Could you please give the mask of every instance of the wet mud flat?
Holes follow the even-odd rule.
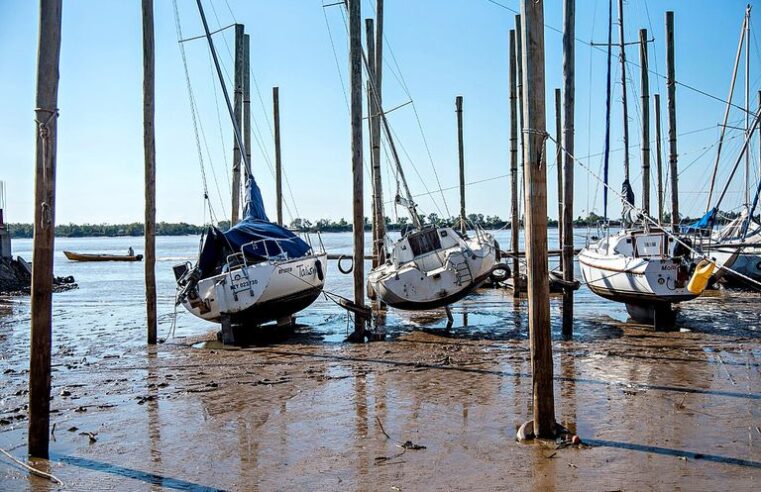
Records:
[[[64,488],[32,475],[0,456],[0,479],[4,490],[345,490],[758,490],[761,473],[761,349],[754,326],[758,299],[740,302],[733,315],[737,329],[661,333],[609,319],[585,328],[575,341],[554,340],[555,401],[557,421],[581,435],[584,446],[530,445],[515,442],[516,428],[532,414],[529,348],[521,321],[497,334],[484,330],[426,328],[420,324],[390,333],[387,341],[357,345],[327,342],[325,335],[305,326],[289,336],[246,348],[226,349],[217,344],[214,331],[199,337],[178,337],[149,350],[139,343],[75,343],[85,335],[58,336],[54,349],[51,459],[35,464],[64,481]],[[4,360],[0,415],[0,447],[23,458],[26,440],[26,381],[24,336],[4,333],[0,343]],[[712,310],[722,299],[708,299],[685,309],[691,320],[707,326],[720,315]]]

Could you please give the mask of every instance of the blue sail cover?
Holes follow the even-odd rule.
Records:
[[[307,243],[292,232],[283,227],[269,221],[264,208],[261,192],[253,178],[248,178],[246,200],[244,208],[244,218],[225,233],[215,227],[209,227],[199,258],[198,266],[204,278],[217,274],[225,263],[228,255],[240,252],[242,247],[248,261],[254,262],[261,261],[284,254],[289,258],[298,258],[306,255],[311,248]]]
[[[713,208],[697,221],[694,222],[683,228],[685,233],[698,233],[708,231],[712,227],[717,210],[716,208]]]

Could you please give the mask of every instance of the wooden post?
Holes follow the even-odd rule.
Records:
[[[366,19],[366,32],[368,75],[367,87],[368,107],[369,116],[368,123],[371,159],[372,194],[373,216],[372,225],[373,251],[373,268],[385,262],[385,256],[383,247],[385,234],[385,217],[383,211],[381,165],[380,154],[380,122],[379,107],[377,103],[377,94],[375,94],[376,67],[375,54],[375,41],[374,24],[372,19]]]
[[[40,0],[40,23],[38,53],[36,102],[36,160],[34,228],[31,300],[31,335],[30,346],[28,452],[31,456],[48,459],[51,378],[52,290],[54,247],[55,209],[55,194],[59,68],[62,0]]]
[[[155,116],[155,80],[154,73],[155,65],[154,40],[153,0],[142,0],[143,46],[143,69],[144,73],[143,90],[144,155],[145,203],[145,227],[144,231],[145,241],[144,261],[145,275],[145,289],[147,316],[147,344],[157,344],[157,307],[155,269],[155,227],[156,216],[155,193],[155,162],[156,158],[155,143],[155,128],[154,124]]]
[[[563,154],[563,235],[562,247],[563,265],[563,277],[566,282],[572,283],[574,279],[574,266],[573,259],[574,253],[573,234],[574,168],[574,122],[575,88],[575,0],[564,0],[563,13],[563,136],[562,142]],[[564,337],[569,338],[573,335],[573,288],[566,288],[563,293],[562,324],[562,333]]]
[[[675,101],[676,93],[674,51],[674,40],[673,11],[666,11],[667,70],[667,85],[668,93],[667,104],[668,108],[669,156],[669,162],[671,177],[671,225],[674,232],[678,231],[679,219],[678,190],[678,167],[676,113],[676,105]]]
[[[381,116],[373,113],[372,123],[373,127],[372,138],[373,161],[378,168],[377,175],[374,175],[374,192],[381,204],[376,206],[378,217],[377,235],[378,247],[377,265],[385,263],[386,252],[385,247],[386,225],[383,205],[383,190],[380,166],[381,162]],[[377,109],[376,113],[382,110],[382,77],[383,67],[382,63],[384,4],[383,0],[376,0],[376,18],[374,52],[374,69],[373,74],[375,81],[373,85],[374,95],[373,99]]]
[[[640,47],[641,94],[642,122],[642,143],[641,147],[642,155],[642,208],[649,217],[650,213],[650,126],[649,122],[650,118],[649,113],[649,67],[647,47],[647,29],[640,29],[639,33]]]
[[[509,30],[509,80],[510,86],[509,90],[510,130],[510,163],[511,185],[511,248],[513,253],[512,272],[514,284],[513,295],[517,299],[520,295],[518,285],[520,264],[518,256],[519,244],[520,217],[518,207],[518,146],[517,99],[517,65],[521,61],[517,59],[516,30]]]
[[[525,174],[526,252],[529,322],[533,394],[533,431],[538,438],[551,438],[555,436],[555,424],[553,386],[553,367],[550,324],[548,259],[547,248],[547,198],[545,142],[546,138],[544,55],[544,31],[543,0],[521,0],[521,8],[523,45],[525,49],[522,59],[523,67],[523,96],[526,127],[525,147],[523,155]]]
[[[250,62],[250,38],[248,34],[244,34],[244,38],[243,42],[244,48],[243,61],[244,59],[243,76],[243,115],[244,141],[246,160],[245,164],[247,167],[247,175],[251,175],[252,171],[251,166],[251,137],[252,133],[251,124],[251,114],[250,105],[251,101],[250,92],[250,77],[251,73]]]
[[[239,129],[241,128],[243,89],[244,39],[244,26],[236,23],[235,29],[234,94],[234,117]],[[234,137],[232,175],[232,188],[231,192],[232,198],[231,226],[235,225],[238,221],[239,217],[241,183],[240,178],[241,147],[236,134]]]
[[[281,148],[280,118],[279,101],[279,87],[273,87],[272,91],[273,97],[274,138],[275,140],[275,161],[276,183],[276,199],[277,223],[281,226],[283,225],[282,194],[282,171]]]
[[[351,139],[353,183],[353,261],[354,303],[365,306],[364,279],[364,226],[363,193],[362,94],[362,53],[361,30],[361,15],[360,0],[347,0],[347,5],[349,17],[349,33],[350,43],[349,56],[350,60],[351,112],[351,126],[352,132]],[[355,328],[350,340],[358,342],[364,340],[365,324],[363,318],[355,315]]]
[[[657,176],[658,212],[658,219],[661,224],[664,220],[664,201],[663,178],[662,155],[661,117],[660,100],[660,94],[654,94],[655,125],[656,137],[656,154]]]
[[[464,160],[463,120],[462,113],[462,108],[463,96],[456,96],[456,107],[458,134],[458,151],[459,173],[460,209],[460,229],[462,234],[465,235],[467,229],[466,220],[465,197],[465,183]]]
[[[621,77],[622,89],[623,125],[624,166],[624,176],[625,182],[629,180],[630,173],[629,152],[628,112],[626,76],[626,63],[625,48],[624,25],[623,0],[618,0],[618,14],[619,28],[620,50]]]
[[[519,117],[518,135],[520,146],[519,152],[521,157],[519,160],[520,174],[519,183],[520,189],[519,193],[521,202],[524,198],[524,177],[525,173],[523,156],[525,147],[524,122],[523,74],[523,41],[521,21],[521,15],[515,15],[516,40],[517,74],[518,119]]]
[[[562,140],[561,113],[561,89],[556,88],[554,93],[555,99],[555,128],[556,146],[557,186],[558,212],[558,233],[559,249],[562,249],[562,224],[561,220],[562,214],[563,188],[563,183],[561,147]],[[561,270],[563,267],[563,258],[561,254],[559,260]]]
[[[751,7],[750,3],[746,6],[745,39],[745,79],[744,83],[745,93],[744,135],[747,140],[749,138],[750,112],[750,11]],[[745,198],[744,203],[746,207],[750,207],[750,152],[745,152],[745,173],[744,194]]]

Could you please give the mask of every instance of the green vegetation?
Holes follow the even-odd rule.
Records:
[[[56,226],[56,237],[102,237],[143,236],[143,223],[132,223],[130,224],[84,224],[80,225],[70,224]],[[305,232],[351,232],[352,224],[343,218],[336,221],[329,219],[320,219],[315,222],[302,218],[296,218],[289,225],[289,229]],[[157,226],[157,235],[171,236],[190,235],[199,235],[206,227],[192,224],[159,222]],[[477,224],[486,229],[510,229],[510,223],[497,216],[485,216],[481,214],[469,214],[468,219],[471,224]],[[456,226],[460,220],[456,217],[442,218],[435,213],[420,217],[422,223],[439,226]],[[31,238],[33,234],[32,224],[8,224],[13,238]],[[575,226],[596,226],[602,222],[602,217],[592,212],[586,217],[579,217],[573,221]],[[398,231],[410,223],[409,217],[399,217],[395,222],[389,217],[385,217],[387,230]],[[737,213],[721,212],[720,215],[724,220],[736,217]],[[225,230],[229,229],[229,221],[223,221],[218,224],[219,229]],[[371,221],[366,216],[364,228],[367,232],[371,230]],[[548,227],[557,227],[558,221],[548,218]],[[618,220],[609,220],[611,226],[621,225]],[[688,223],[696,219],[684,218],[681,223]],[[664,221],[668,223],[670,219],[667,213]]]

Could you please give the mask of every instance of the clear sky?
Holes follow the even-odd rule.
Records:
[[[507,32],[513,27],[517,0],[447,0],[386,0],[384,102],[387,109],[409,101],[402,79],[413,99],[432,155],[430,160],[411,105],[392,112],[388,119],[405,150],[402,154],[413,195],[438,190],[437,173],[450,214],[458,213],[455,95],[464,96],[466,177],[468,213],[509,216]],[[342,83],[348,84],[347,34],[341,7],[323,8],[321,0],[203,0],[212,30],[239,21],[250,34],[254,81],[252,110],[257,128],[252,158],[255,175],[262,188],[268,212],[274,217],[274,180],[267,163],[273,161],[271,87],[280,86],[283,163],[296,206],[288,195],[287,221],[297,214],[308,219],[351,217],[350,120]],[[143,220],[142,96],[142,46],[140,1],[65,0],[63,8],[57,198],[57,223],[115,223]],[[654,42],[649,45],[651,69],[665,74],[664,11],[675,10],[677,80],[725,100],[746,3],[733,0],[628,0],[625,4],[626,40],[638,40],[638,29],[647,28]],[[156,68],[157,215],[160,221],[204,222],[201,175],[172,1],[155,0]],[[6,181],[9,221],[31,223],[34,174],[34,103],[38,25],[38,2],[26,0],[0,0],[0,179]],[[606,42],[607,0],[577,1],[576,154],[594,171],[599,173],[603,144],[606,58],[603,50],[589,47],[588,41]],[[681,212],[695,216],[702,212],[724,108],[723,103],[680,85],[677,90]],[[220,217],[229,215],[229,168],[232,155],[232,132],[211,66],[207,45],[203,39],[186,43],[190,77],[206,142],[203,152],[212,205]],[[554,89],[562,83],[561,0],[545,2],[548,130],[554,133]],[[641,190],[639,47],[629,45],[629,90],[632,181],[639,201]],[[596,180],[577,165],[575,215],[602,210],[602,194]],[[203,29],[193,0],[177,0],[184,37],[199,35]],[[761,22],[751,21],[751,108],[757,107],[761,58],[755,29]],[[612,149],[622,148],[619,67],[614,67]],[[548,143],[548,213],[557,216],[554,146]],[[233,31],[214,36],[226,73],[232,74]],[[726,175],[741,144],[742,132],[729,131],[720,173]],[[440,193],[418,197],[423,212],[448,215]],[[662,94],[664,138],[667,132],[665,79],[651,74],[651,93]],[[622,177],[622,151],[611,154],[611,182],[618,190]],[[742,201],[740,180],[732,188],[724,208],[736,208]],[[734,102],[743,105],[743,61]],[[754,140],[752,181],[758,177],[758,140]],[[395,190],[388,164],[384,164],[385,191]],[[363,17],[373,16],[374,0],[362,0]],[[743,114],[734,109],[729,117],[733,125],[742,124]],[[366,213],[369,217],[369,182],[366,174]],[[761,15],[758,2],[752,1],[754,18]],[[617,215],[621,207],[613,200],[611,211]],[[655,147],[653,143],[652,171],[655,182]],[[335,44],[338,68],[329,36]]]

